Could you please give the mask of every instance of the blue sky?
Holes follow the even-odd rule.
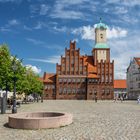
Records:
[[[19,58],[23,58],[24,64],[30,66],[37,72],[42,75],[44,71],[49,72],[55,72],[56,63],[60,61],[60,55],[64,54],[65,47],[69,47],[70,40],[77,40],[77,48],[81,48],[81,54],[86,54],[91,55],[91,51],[94,46],[94,25],[99,22],[99,18],[102,17],[104,23],[108,25],[108,29],[107,33],[108,37],[108,43],[111,49],[111,59],[115,61],[115,78],[125,78],[126,69],[128,66],[131,58],[136,57],[140,57],[140,4],[140,0],[74,0],[0,0],[0,43],[6,43],[9,45],[11,53],[18,56]]]

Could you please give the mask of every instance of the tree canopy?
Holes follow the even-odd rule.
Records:
[[[2,90],[6,90],[13,91],[13,79],[16,78],[16,89],[17,93],[23,93],[23,92],[28,95],[29,94],[36,93],[41,94],[43,89],[43,84],[39,79],[39,75],[33,72],[31,68],[27,68],[27,67],[23,65],[22,60],[21,60],[16,56],[12,56],[7,45],[5,44],[4,44],[0,46],[0,87]],[[17,69],[14,72],[13,68],[13,65],[15,64]]]

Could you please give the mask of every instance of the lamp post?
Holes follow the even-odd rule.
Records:
[[[41,103],[43,103],[43,99],[44,91],[45,87],[43,86],[42,90],[41,99]]]
[[[16,74],[17,66],[15,60],[14,61],[12,67],[14,74],[14,78],[13,79],[14,83],[14,87],[13,98],[13,102],[12,113],[17,113],[16,102]]]

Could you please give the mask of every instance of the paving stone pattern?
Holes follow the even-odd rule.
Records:
[[[28,130],[21,130],[9,128],[5,125],[8,121],[8,116],[11,111],[7,111],[7,114],[3,115],[0,114],[0,140],[140,140],[140,105],[137,104],[136,101],[126,101],[122,103],[120,102],[115,103],[112,101],[99,101],[96,104],[94,101],[72,100],[49,100],[42,103],[37,103],[23,104],[19,109],[18,107],[18,112],[44,111],[67,112],[72,113],[74,117],[72,124],[68,126],[55,129]]]

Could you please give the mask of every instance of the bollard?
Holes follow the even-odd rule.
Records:
[[[6,112],[6,94],[3,93],[3,97],[1,99],[1,114],[5,114]]]
[[[41,103],[43,103],[43,95],[41,95]]]

